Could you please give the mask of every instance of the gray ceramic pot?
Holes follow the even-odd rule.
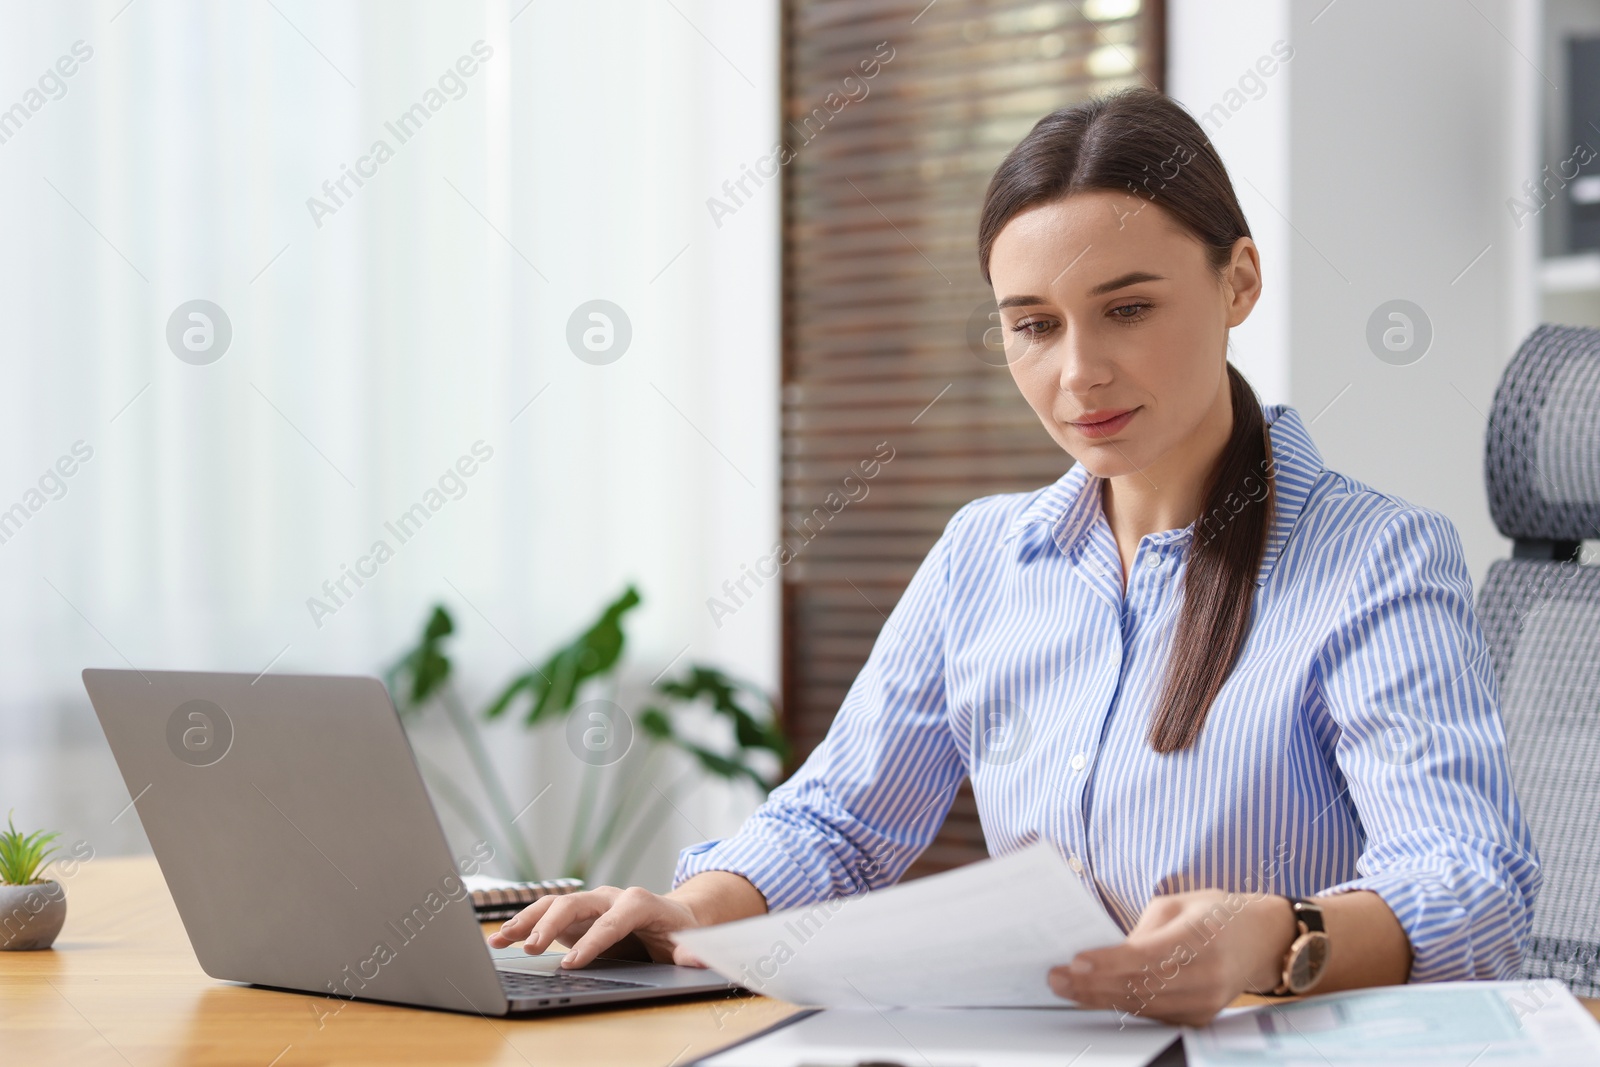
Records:
[[[0,950],[29,950],[50,948],[62,928],[66,913],[65,893],[60,883],[53,880],[23,885],[0,884]]]

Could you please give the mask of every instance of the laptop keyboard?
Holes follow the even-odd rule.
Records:
[[[587,975],[563,973],[534,973],[504,970],[497,970],[506,995],[513,998],[565,996],[581,993],[651,988],[641,983],[600,978]]]

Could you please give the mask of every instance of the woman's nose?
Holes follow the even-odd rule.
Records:
[[[1057,376],[1059,389],[1070,396],[1083,396],[1109,381],[1109,363],[1084,342],[1080,332],[1068,330],[1061,344],[1057,346]]]

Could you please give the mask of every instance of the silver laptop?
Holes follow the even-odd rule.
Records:
[[[562,970],[558,951],[528,956],[520,946],[489,950],[388,691],[377,678],[86,669],[83,680],[202,968],[213,978],[310,993],[476,1013],[491,1016],[730,991],[737,988],[710,970],[602,957],[585,968]]]

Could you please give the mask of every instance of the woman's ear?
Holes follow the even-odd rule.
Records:
[[[1258,250],[1251,237],[1240,237],[1234,244],[1230,261],[1223,273],[1224,290],[1227,301],[1226,325],[1231,328],[1240,324],[1247,318],[1261,294],[1262,283]]]

